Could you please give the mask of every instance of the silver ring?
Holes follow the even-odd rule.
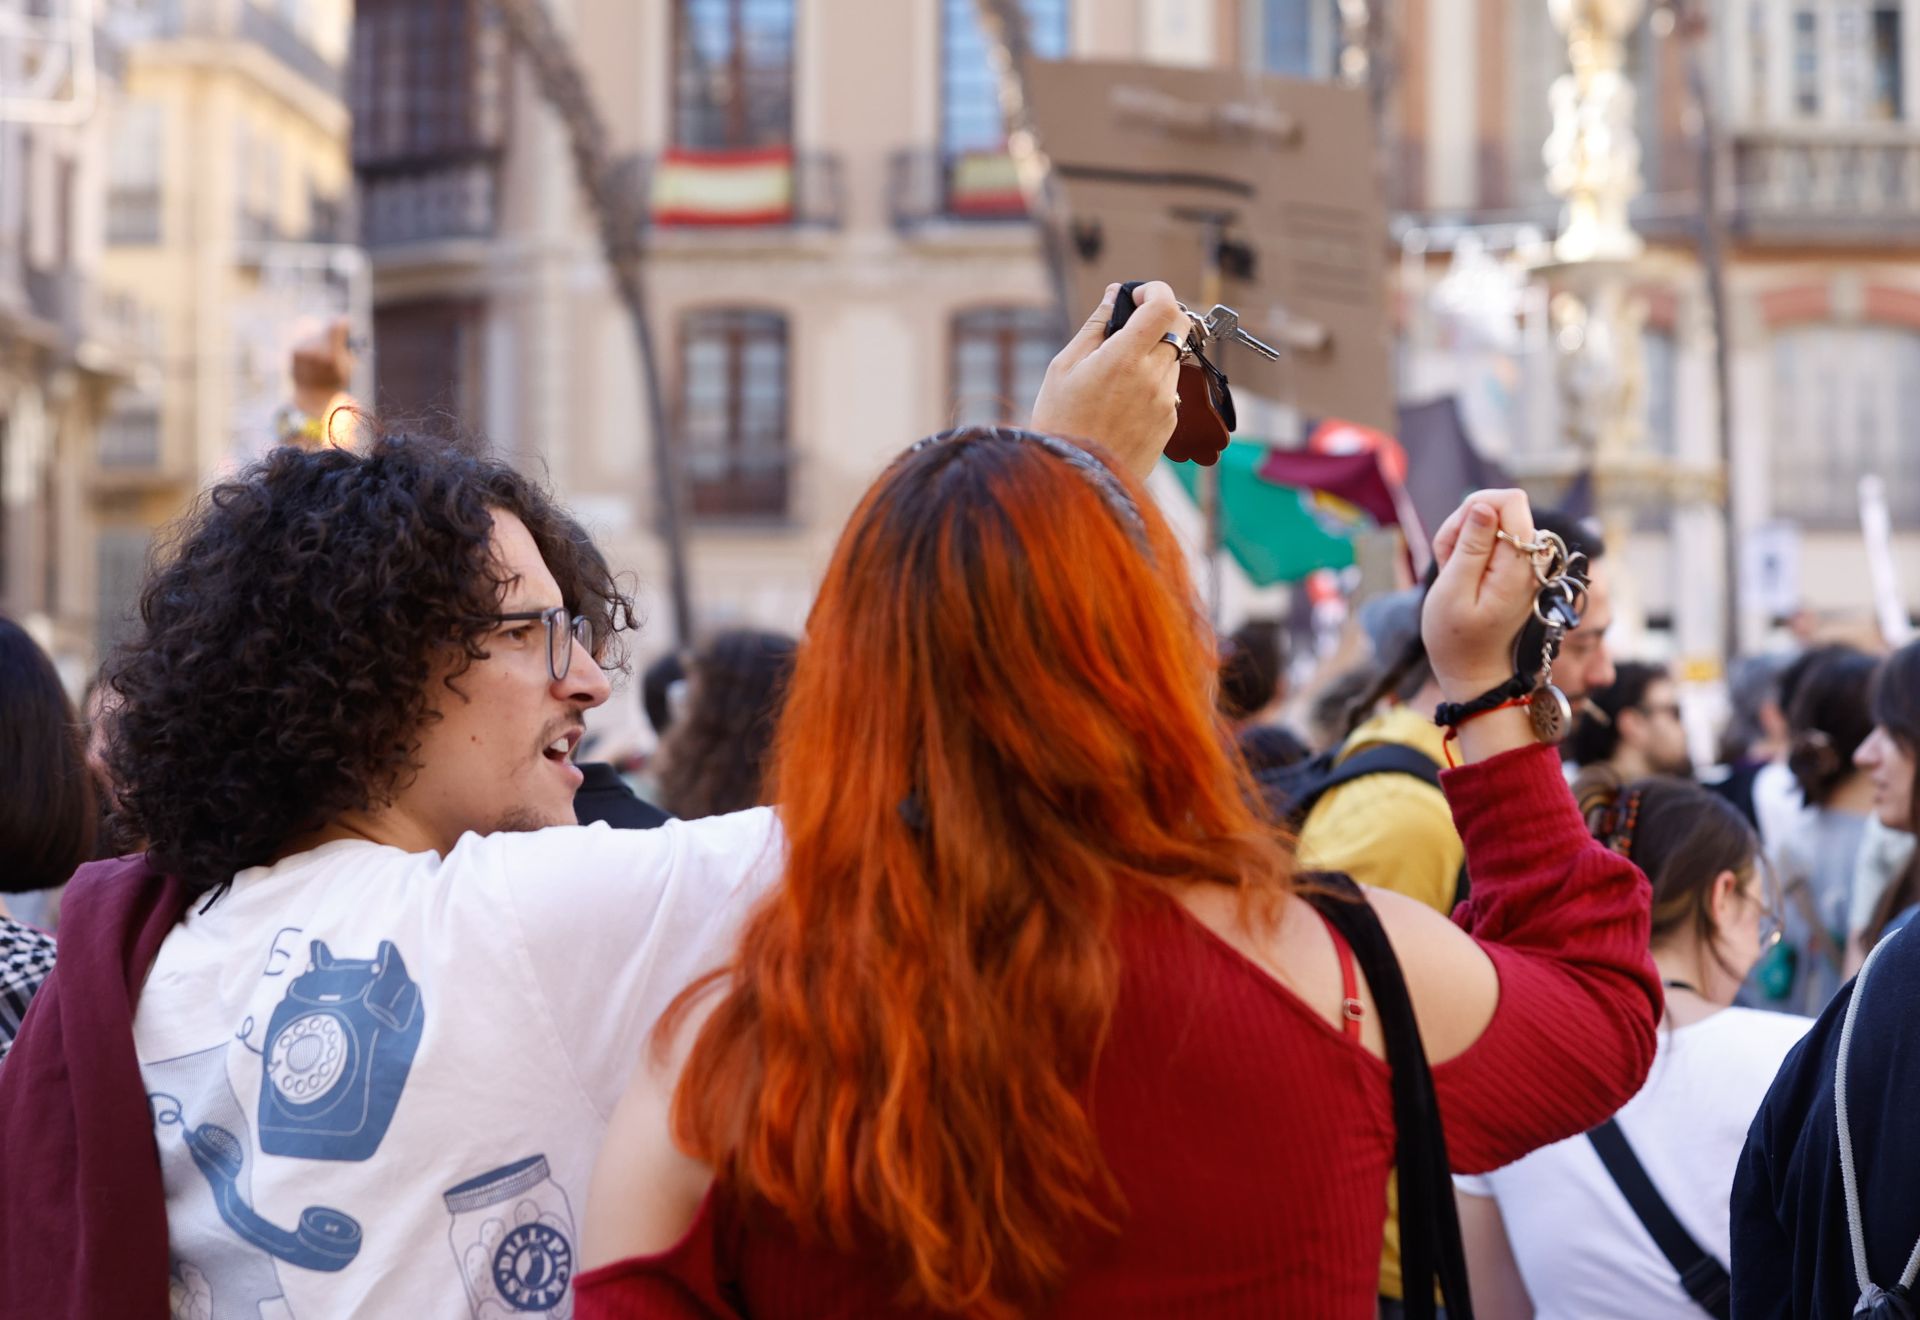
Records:
[[[1175,347],[1176,351],[1184,356],[1186,350],[1184,338],[1172,332],[1168,332],[1162,336],[1160,341]]]

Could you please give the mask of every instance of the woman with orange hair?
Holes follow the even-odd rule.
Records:
[[[1037,427],[1097,432],[1110,447],[1005,429],[966,429],[916,445],[880,476],[845,529],[811,616],[778,735],[771,785],[788,841],[784,878],[750,916],[733,962],[675,1004],[614,1118],[594,1181],[577,1289],[579,1317],[1168,1316],[1370,1316],[1395,1132],[1380,1026],[1345,945],[1315,913],[1213,708],[1214,653],[1175,539],[1142,488],[1170,422],[1147,377],[1121,377],[1110,431],[1054,407],[1079,364],[1127,349],[1088,330],[1057,358],[1034,412]],[[1525,711],[1504,708],[1459,727],[1466,766],[1446,779],[1475,876],[1461,930],[1414,901],[1373,895],[1414,999],[1456,1168],[1482,1171],[1601,1120],[1638,1088],[1652,1053],[1661,992],[1647,956],[1647,886],[1625,861],[1589,839],[1551,750],[1534,743]],[[1523,495],[1480,495],[1442,530],[1426,626],[1434,669],[1451,700],[1466,701],[1505,681],[1534,589],[1529,560],[1495,545],[1495,529],[1532,537]]]

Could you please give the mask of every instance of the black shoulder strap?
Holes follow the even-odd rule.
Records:
[[[1402,972],[1386,933],[1358,887],[1346,876],[1318,876],[1316,882],[1336,892],[1307,892],[1306,897],[1344,937],[1367,981],[1383,1033],[1391,1076],[1399,1192],[1400,1249],[1405,1313],[1411,1320],[1433,1320],[1435,1280],[1444,1295],[1447,1320],[1472,1320],[1472,1309],[1449,1163],[1432,1077]]]
[[[1438,787],[1440,768],[1430,757],[1414,748],[1400,744],[1381,743],[1368,746],[1347,757],[1306,789],[1292,805],[1293,819],[1301,822],[1324,795],[1334,789],[1370,775],[1396,773],[1415,777],[1432,786]]]
[[[1396,773],[1415,777],[1432,786],[1438,787],[1440,767],[1432,758],[1414,747],[1395,743],[1378,743],[1362,748],[1340,762],[1326,782],[1326,788],[1330,789],[1373,774]]]
[[[1685,1292],[1709,1315],[1725,1320],[1730,1316],[1730,1279],[1724,1267],[1691,1237],[1654,1185],[1616,1121],[1610,1119],[1586,1134],[1606,1169],[1679,1277]]]

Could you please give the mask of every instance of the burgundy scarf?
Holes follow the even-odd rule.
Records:
[[[179,881],[153,873],[141,855],[82,866],[63,897],[56,967],[36,996],[0,1073],[0,1292],[0,1316],[64,1316],[74,1320],[141,1320],[168,1315],[169,1241],[158,1153],[131,1030],[136,1000],[163,939],[184,915],[192,896]]]

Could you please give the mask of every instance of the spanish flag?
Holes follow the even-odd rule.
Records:
[[[651,201],[654,224],[663,226],[772,225],[789,223],[793,219],[795,186],[793,152],[789,146],[765,149],[704,151],[678,149],[662,152],[654,175]]]

